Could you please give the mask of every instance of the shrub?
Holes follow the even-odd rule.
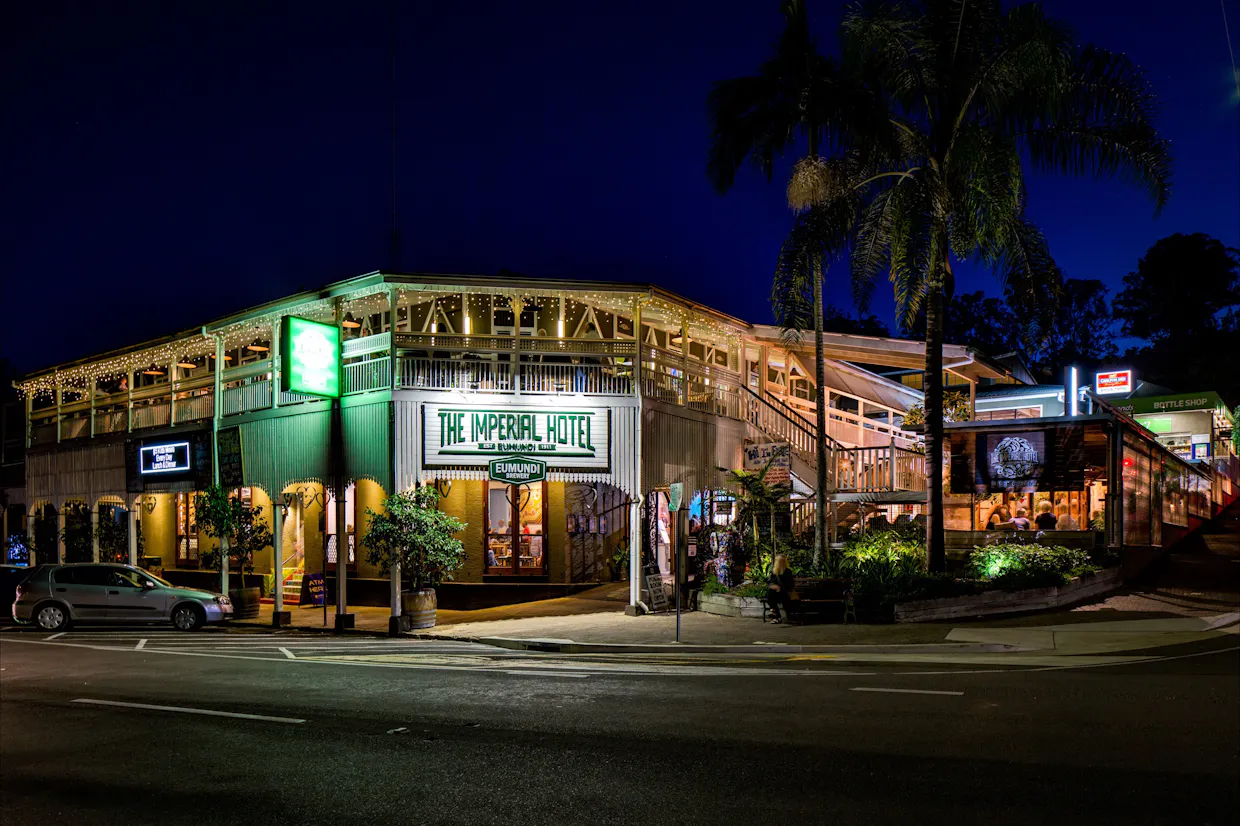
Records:
[[[968,561],[969,568],[976,577],[1004,590],[1016,590],[1065,584],[1073,577],[1097,569],[1090,561],[1089,554],[1082,550],[1058,546],[1006,543],[976,548]]]
[[[727,593],[728,589],[719,580],[714,574],[709,574],[704,581],[702,589],[703,594],[710,595]]]
[[[367,559],[373,565],[379,566],[383,575],[387,575],[394,563],[401,565],[401,573],[407,582],[412,581],[416,590],[436,587],[443,582],[452,580],[455,572],[464,564],[466,557],[462,542],[455,536],[468,526],[454,517],[437,509],[440,495],[434,487],[425,485],[410,492],[398,492],[385,499],[381,513],[367,508],[371,528],[362,541],[362,546],[368,549]]]
[[[756,598],[762,598],[766,596],[767,590],[767,586],[764,582],[748,582],[732,588],[728,591],[734,596]]]
[[[903,530],[884,530],[862,534],[850,539],[837,560],[832,560],[830,566],[837,575],[850,579],[858,612],[870,619],[890,620],[895,603],[914,592],[925,576],[925,548],[918,535]]]

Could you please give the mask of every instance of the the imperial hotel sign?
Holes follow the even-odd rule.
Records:
[[[576,405],[566,409],[530,406],[463,406],[428,403],[424,408],[424,465],[428,467],[461,466],[485,466],[495,457],[521,455],[537,457],[553,467],[563,468],[607,470],[609,466],[609,412],[607,408]]]

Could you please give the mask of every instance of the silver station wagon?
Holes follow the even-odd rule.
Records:
[[[176,586],[139,568],[127,565],[86,563],[61,565],[42,565],[18,585],[11,615],[17,622],[34,624],[45,631],[63,631],[73,622],[93,623],[171,622],[178,630],[192,631],[210,622],[222,622],[231,618],[234,608],[227,596],[199,589]]]

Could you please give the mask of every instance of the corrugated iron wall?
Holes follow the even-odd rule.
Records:
[[[331,414],[328,409],[291,415],[267,418],[240,424],[244,457],[246,482],[260,487],[270,495],[277,495],[289,484],[296,482],[327,482],[330,471],[330,450]]]
[[[674,482],[684,482],[693,490],[724,486],[724,472],[737,466],[744,437],[743,423],[735,423],[706,414],[645,399],[642,414],[642,488],[646,493]]]
[[[343,422],[346,450],[345,456],[346,474],[352,480],[369,479],[379,483],[388,493],[393,492],[393,464],[391,430],[391,404],[385,402],[343,407]]]
[[[113,496],[127,502],[124,443],[113,442],[84,447],[66,448],[45,452],[31,452],[26,455],[26,500],[31,505],[42,502],[50,502],[59,510],[66,501],[80,501],[92,506],[103,496]]]

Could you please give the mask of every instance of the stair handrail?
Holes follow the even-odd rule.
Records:
[[[785,420],[790,425],[802,431],[812,441],[816,440],[817,435],[814,429],[797,413],[790,407],[777,399],[771,399],[766,396],[770,394],[761,395],[745,385],[741,385],[744,390],[757,401],[764,404]],[[836,440],[828,433],[824,433],[828,449],[844,449],[843,445]]]

